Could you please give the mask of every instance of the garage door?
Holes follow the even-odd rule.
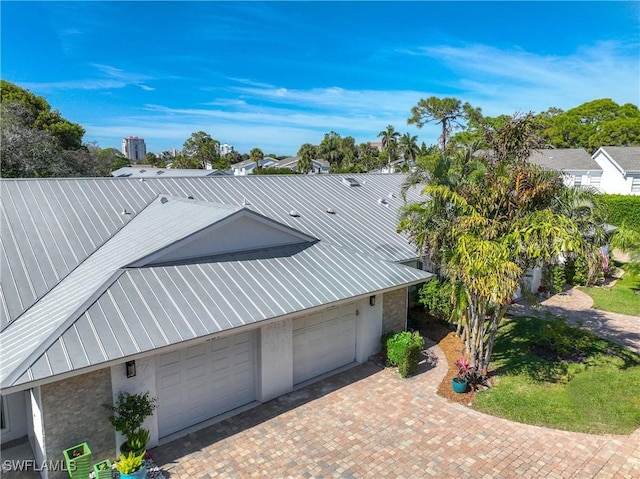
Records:
[[[159,356],[156,362],[157,388],[159,403],[158,413],[159,429],[159,436],[162,437],[211,418],[255,400],[256,396],[255,359],[255,332],[248,332],[215,340]]]
[[[295,320],[293,324],[293,355],[294,383],[296,384],[307,380],[353,362],[355,358],[356,336],[356,308],[355,304],[332,308],[332,309]]]

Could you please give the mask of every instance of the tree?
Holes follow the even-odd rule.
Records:
[[[242,155],[238,152],[234,150],[235,151],[231,151],[224,156],[225,159],[232,165],[236,163],[238,163],[242,161]]]
[[[260,162],[264,159],[264,155],[263,151],[259,148],[256,147],[251,150],[249,154],[250,159],[256,163],[256,168],[260,168]]]
[[[155,153],[149,152],[145,155],[144,160],[143,160],[145,164],[148,164],[153,166],[157,164],[159,158]]]
[[[416,157],[420,153],[420,149],[417,144],[417,136],[413,136],[409,133],[405,133],[399,140],[399,145],[400,151],[403,156],[405,164],[409,158],[413,164],[415,163]]]
[[[377,137],[381,138],[382,148],[386,151],[387,155],[387,165],[389,168],[393,157],[397,149],[398,141],[400,133],[395,131],[395,129],[392,125],[388,125],[386,129],[378,133]]]
[[[202,169],[202,165],[195,157],[191,156],[186,156],[183,152],[174,157],[172,161],[171,167],[175,169]]]
[[[36,95],[9,82],[0,79],[0,91],[2,104],[12,104],[16,106],[21,106],[21,124],[26,127],[47,132],[58,142],[58,146],[64,150],[75,150],[82,147],[82,141],[85,131],[79,124],[73,123],[63,118],[57,110],[52,111],[50,106],[44,98]]]
[[[317,153],[320,158],[330,163],[332,169],[339,167],[342,159],[341,144],[342,136],[334,131],[325,134],[317,149]]]
[[[420,255],[431,259],[439,265],[443,274],[452,285],[455,314],[463,326],[460,330],[473,370],[480,380],[486,379],[498,326],[508,309],[510,300],[519,288],[523,288],[526,272],[531,268],[555,260],[559,254],[581,249],[582,239],[576,223],[556,207],[554,200],[566,188],[557,173],[544,170],[521,159],[528,157],[525,149],[535,142],[524,134],[533,131],[531,115],[515,115],[505,128],[494,131],[486,126],[485,136],[498,153],[494,156],[476,159],[483,167],[474,167],[473,174],[461,176],[450,170],[463,167],[458,159],[443,155],[434,171],[439,173],[424,176],[425,184],[422,201],[409,203],[403,208],[398,230],[407,234]]]
[[[304,143],[301,147],[297,153],[299,159],[297,165],[297,171],[304,174],[308,173],[313,170],[313,165],[312,160],[315,159],[316,154],[316,150],[315,146],[309,143]]]
[[[199,131],[192,134],[183,144],[183,155],[193,159],[195,162],[189,162],[190,165],[197,164],[196,169],[205,169],[209,166],[213,168],[224,169],[228,168],[227,161],[221,158],[219,154],[219,142],[203,131]],[[183,165],[183,162],[178,163]]]
[[[411,110],[412,115],[408,120],[408,124],[416,124],[417,128],[422,128],[426,124],[432,122],[441,125],[441,134],[439,140],[441,150],[445,151],[451,132],[454,127],[460,127],[463,125],[462,121],[468,119],[470,115],[474,114],[474,111],[468,103],[463,104],[458,100],[454,98],[440,98],[433,96],[427,99],[422,99]],[[475,114],[479,113],[476,109]]]

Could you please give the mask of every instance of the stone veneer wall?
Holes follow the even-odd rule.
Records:
[[[407,288],[403,288],[391,291],[383,294],[383,320],[382,329],[383,333],[404,331],[406,329],[407,317]]]
[[[112,392],[110,368],[100,370],[53,383],[41,386],[42,410],[45,432],[46,461],[63,460],[63,450],[67,449],[83,442],[87,442],[92,452],[92,464],[107,458],[114,460],[115,440],[114,430],[108,420],[110,414],[101,404],[112,403]],[[49,473],[49,478],[69,478],[68,473],[59,471]]]

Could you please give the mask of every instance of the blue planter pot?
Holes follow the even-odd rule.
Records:
[[[123,479],[146,479],[147,475],[147,470],[146,465],[143,465],[139,470],[133,473],[127,474],[120,473],[120,478]]]
[[[468,382],[466,381],[460,381],[456,378],[452,378],[452,386],[453,390],[457,393],[463,393],[467,390]]]

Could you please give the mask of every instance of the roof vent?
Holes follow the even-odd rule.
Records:
[[[190,195],[186,197],[188,198],[187,199],[193,200],[194,198],[194,197]]]
[[[332,207],[328,207],[326,210],[327,213],[330,214],[335,214],[336,212]]]
[[[169,201],[166,197],[162,197],[160,200],[161,204],[164,204],[168,202]]]
[[[139,173],[145,173],[146,171],[146,169],[143,169],[139,170]]]
[[[159,175],[166,173],[162,170],[159,171],[157,171],[156,174]]]
[[[388,194],[389,199],[390,198],[394,198],[396,197],[395,193],[392,192]]]
[[[142,178],[139,178],[139,181],[144,182],[145,181],[144,178],[140,177]]]
[[[389,202],[384,198],[380,198],[379,200],[378,198],[378,203],[384,205],[388,206]]]
[[[301,215],[294,209],[289,212],[290,217],[291,216],[294,217],[298,217]]]
[[[249,200],[248,202],[246,198],[244,198],[243,197],[242,206],[246,206],[250,204]]]
[[[121,213],[123,215],[130,215],[131,213],[125,208],[124,208]]]
[[[349,177],[347,177],[342,179],[342,183],[346,185],[347,186],[353,187],[354,186],[360,186],[360,185],[356,179]]]

